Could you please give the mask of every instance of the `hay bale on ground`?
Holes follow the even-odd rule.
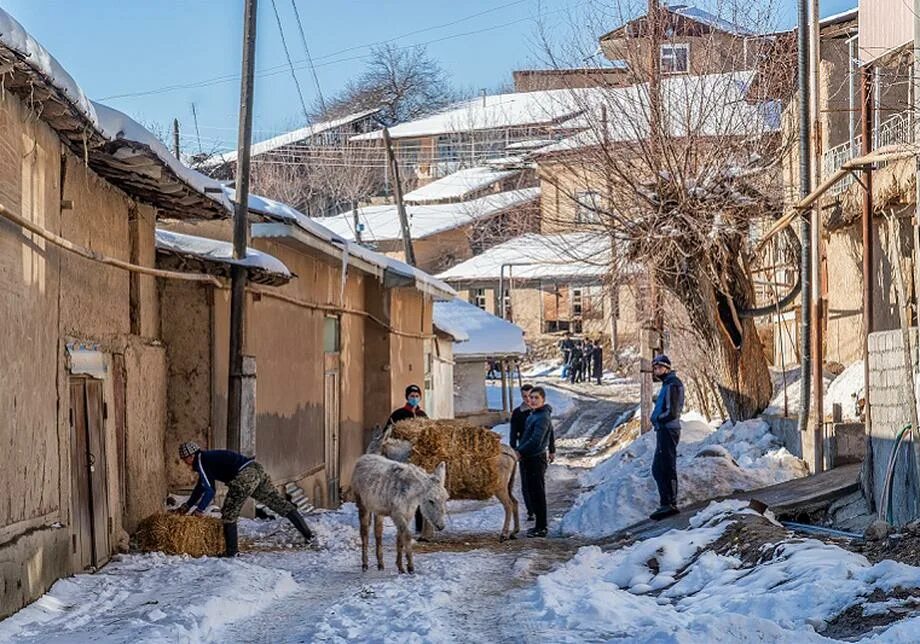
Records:
[[[488,429],[462,420],[448,419],[411,419],[395,424],[392,433],[393,438],[408,440],[412,445],[410,462],[430,472],[443,460],[447,465],[446,487],[451,498],[458,499],[485,500],[494,495],[500,483],[499,463],[501,455],[501,440],[498,434]]]
[[[139,549],[145,552],[158,551],[173,555],[186,554],[195,557],[222,555],[225,549],[221,520],[213,517],[190,516],[159,513],[148,517],[140,523],[136,535]]]

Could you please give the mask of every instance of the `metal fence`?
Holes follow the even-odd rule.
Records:
[[[875,128],[873,136],[874,147],[878,148],[912,141],[912,135],[913,123],[908,112],[900,112],[882,122]],[[847,141],[829,149],[824,154],[823,170],[825,178],[839,169],[845,162],[858,156],[862,148],[862,135],[860,134],[851,141]],[[849,174],[828,191],[832,195],[843,193],[855,180],[853,174]],[[877,166],[884,166],[880,162]]]

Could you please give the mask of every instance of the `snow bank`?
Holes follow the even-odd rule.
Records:
[[[155,554],[121,556],[96,574],[81,574],[56,582],[48,592],[36,601],[0,624],[0,641],[34,642],[178,642],[221,641],[220,632],[230,624],[257,614],[273,602],[298,588],[290,572],[252,564],[243,559],[229,560],[210,558],[196,559]]]
[[[836,377],[826,374],[824,378],[824,412],[827,417],[832,416],[834,404],[841,404],[844,420],[856,420],[859,414],[856,405],[857,397],[861,395],[864,385],[863,361],[857,361],[850,365]],[[774,396],[770,404],[763,413],[769,415],[784,415],[787,411],[789,416],[795,416],[800,411],[800,368],[796,368],[785,371],[785,384],[782,371],[774,373]]]
[[[540,578],[533,589],[522,594],[520,616],[537,627],[547,641],[603,641],[622,638],[634,641],[702,642],[827,641],[816,633],[826,622],[876,589],[888,591],[900,585],[906,588],[920,586],[920,569],[888,560],[872,566],[863,556],[811,539],[796,539],[779,544],[776,555],[754,568],[743,568],[739,558],[720,555],[707,547],[720,537],[729,522],[725,513],[741,510],[742,502],[728,502],[712,506],[694,518],[689,529],[672,531],[621,550],[606,552],[595,546],[581,548],[575,557],[562,567]],[[878,641],[915,641],[920,617],[913,617],[876,636]]]
[[[681,439],[678,449],[679,504],[685,505],[742,490],[755,489],[806,475],[807,469],[805,463],[788,452],[771,432],[768,424],[759,418],[734,424],[727,422],[716,431],[695,413],[683,416]],[[658,505],[657,489],[650,473],[656,438],[654,432],[648,432],[624,449],[615,453],[582,476],[582,484],[585,489],[562,521],[562,532],[566,534],[597,538],[613,534],[645,519]]]
[[[575,403],[575,396],[568,392],[551,387],[544,387],[547,397],[546,402],[553,408],[553,417],[556,418],[564,416],[570,412],[574,407]],[[500,410],[502,407],[502,388],[500,383],[486,383],[486,389],[488,406],[490,410]],[[513,390],[513,406],[519,406],[522,402],[519,389],[516,386]]]

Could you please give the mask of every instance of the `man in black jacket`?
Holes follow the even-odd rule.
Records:
[[[540,387],[533,387],[530,392],[529,400],[532,411],[526,419],[524,433],[516,449],[519,456],[522,478],[522,487],[526,489],[536,520],[535,526],[526,532],[528,537],[546,537],[548,522],[545,489],[545,474],[548,464],[547,451],[553,432],[551,417],[552,409],[545,401],[545,390]]]
[[[249,496],[263,504],[279,515],[289,520],[302,535],[308,545],[313,539],[313,535],[294,505],[282,497],[274,487],[270,477],[261,465],[251,458],[230,450],[203,450],[195,442],[187,441],[179,445],[179,458],[198,474],[198,481],[189,499],[173,512],[186,515],[193,507],[193,514],[198,515],[203,513],[215,496],[217,480],[227,484],[228,492],[221,511],[225,541],[225,558],[238,555],[238,536],[237,521],[244,502]]]
[[[523,384],[521,388],[522,398],[522,404],[512,412],[510,420],[509,443],[512,449],[516,449],[524,434],[526,420],[532,411],[529,401],[529,395],[533,388],[531,384]],[[535,521],[533,508],[531,504],[527,487],[524,483],[524,472],[523,465],[521,465],[521,490],[527,514],[526,521]],[[554,431],[550,432],[548,461],[552,463],[555,458],[555,442]]]
[[[593,368],[593,376],[596,380],[597,385],[601,384],[603,373],[603,349],[600,339],[594,345],[592,354]]]
[[[680,437],[680,420],[683,410],[685,394],[684,386],[672,369],[670,359],[664,355],[660,355],[652,360],[653,378],[663,382],[650,419],[656,434],[656,450],[653,458],[652,473],[658,488],[660,500],[660,507],[649,516],[654,520],[659,520],[678,513],[677,502],[678,487],[677,464],[677,448]]]

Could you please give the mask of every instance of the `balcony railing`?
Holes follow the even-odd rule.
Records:
[[[912,133],[913,123],[908,112],[901,112],[887,119],[878,125],[874,131],[874,147],[878,148],[901,143],[910,143],[913,138]],[[844,163],[858,156],[862,148],[862,134],[851,141],[847,141],[830,149],[825,152],[823,166],[824,176],[828,177],[841,167]],[[829,190],[829,194],[838,194],[846,190],[855,180],[853,174],[849,174]],[[885,164],[879,162],[878,167]]]

